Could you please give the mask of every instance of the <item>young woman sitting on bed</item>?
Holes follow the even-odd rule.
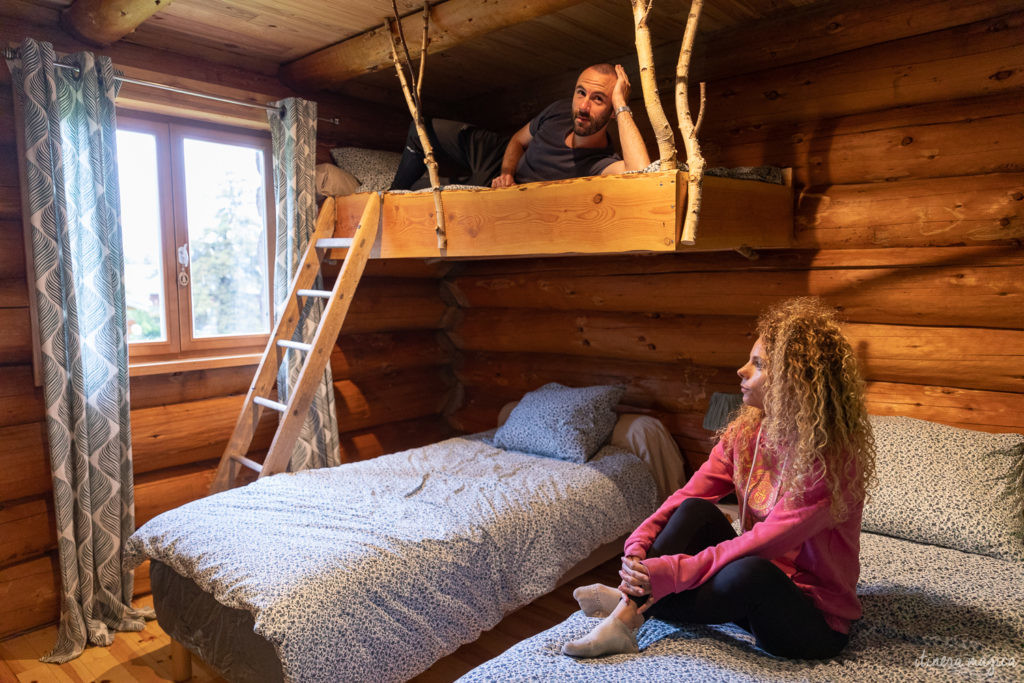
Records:
[[[862,614],[855,590],[859,573],[859,536],[865,491],[874,471],[874,448],[854,353],[830,309],[815,298],[790,299],[765,313],[758,321],[758,338],[745,365],[738,370],[744,406],[725,431],[702,467],[626,540],[618,589],[598,584],[577,589],[574,594],[587,616],[607,616],[586,637],[564,644],[563,653],[581,658],[637,651],[635,633],[645,613],[667,621],[709,624],[734,622],[755,636],[759,648],[779,657],[817,659],[835,656],[846,646],[850,622]],[[713,502],[735,491],[740,503],[742,533],[739,537]]]

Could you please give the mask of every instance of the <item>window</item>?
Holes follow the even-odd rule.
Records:
[[[269,137],[255,132],[228,129],[160,118],[145,118],[121,115],[118,121],[118,163],[121,198],[129,345],[132,360],[152,361],[199,356],[261,352],[273,325],[272,284],[273,211],[270,174],[271,156]]]

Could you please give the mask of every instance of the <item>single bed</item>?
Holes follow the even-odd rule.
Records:
[[[560,654],[562,643],[586,634],[598,621],[577,612],[563,623],[522,642],[465,675],[460,681],[658,681],[713,680],[719,681],[1024,680],[1024,546],[1021,542],[1021,476],[1024,466],[1020,435],[984,434],[903,418],[872,419],[879,449],[878,486],[865,511],[861,550],[861,576],[858,589],[865,615],[852,626],[850,644],[837,659],[818,662],[779,659],[760,651],[747,632],[732,624],[710,626],[678,625],[651,618],[639,631],[640,654],[578,660]]]
[[[654,419],[623,416],[611,441],[586,462],[578,463],[499,448],[489,443],[492,433],[460,438],[340,467],[273,476],[194,502],[158,516],[139,529],[125,548],[129,566],[150,558],[155,609],[161,626],[176,640],[232,681],[395,681],[407,679],[499,622],[507,613],[552,590],[564,576],[599,549],[619,539],[655,508],[660,494],[655,480],[667,469],[659,458],[682,459],[662,446],[671,438]],[[639,456],[615,444],[644,443],[645,432],[665,437]]]

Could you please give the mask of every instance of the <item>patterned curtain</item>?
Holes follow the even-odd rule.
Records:
[[[116,165],[114,98],[118,87],[110,60],[81,53],[58,60],[77,69],[56,69],[53,45],[26,39],[20,47],[20,58],[8,61],[24,118],[26,184],[33,245],[35,285],[61,577],[60,624],[55,648],[43,661],[63,663],[79,655],[86,644],[111,645],[112,630],[140,631],[153,611],[132,609],[133,575],[121,566],[122,545],[135,529],[129,410],[127,352],[119,192]]]
[[[268,113],[272,137],[276,210],[275,304],[278,319],[285,306],[292,280],[299,266],[315,227],[317,208],[315,201],[315,168],[317,104],[292,97],[273,104],[278,108]],[[332,375],[328,365],[315,395],[308,418],[298,439],[290,461],[290,471],[339,465],[340,461],[339,441]],[[300,351],[287,350],[278,375],[279,401],[286,402],[289,389],[297,380],[302,360]],[[293,340],[311,342],[324,305],[320,299],[307,299]],[[318,277],[318,287],[323,285]]]

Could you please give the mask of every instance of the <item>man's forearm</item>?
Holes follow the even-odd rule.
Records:
[[[513,136],[510,140],[507,146],[502,159],[501,170],[502,175],[514,175],[520,160],[525,152],[523,145]]]
[[[616,116],[623,159],[627,171],[641,170],[650,164],[650,159],[646,147],[639,130],[634,120],[631,112],[624,111]]]

